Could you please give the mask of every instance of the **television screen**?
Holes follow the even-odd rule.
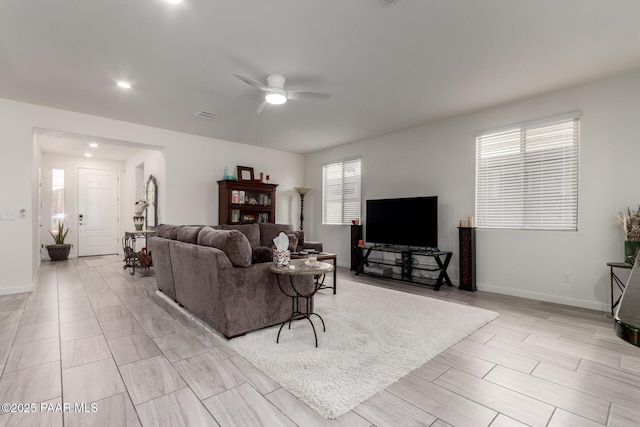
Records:
[[[368,243],[400,245],[429,248],[438,246],[437,196],[425,197],[387,199],[367,200],[366,207],[366,213],[365,236]]]

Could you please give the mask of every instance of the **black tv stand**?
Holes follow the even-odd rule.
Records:
[[[361,274],[397,280],[417,285],[434,287],[434,291],[438,291],[444,282],[449,286],[453,286],[447,273],[447,269],[453,252],[445,251],[434,251],[430,249],[417,249],[405,246],[400,246],[374,244],[362,246],[361,261],[355,275]],[[437,279],[421,277],[419,272],[439,272]],[[421,257],[429,257],[435,259],[436,265],[431,265],[420,262]],[[395,260],[384,259],[384,253],[396,253]],[[371,257],[372,253],[381,253],[382,257]]]

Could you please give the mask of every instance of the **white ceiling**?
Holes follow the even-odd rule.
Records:
[[[104,138],[90,136],[46,129],[34,129],[35,137],[43,152],[48,153],[61,154],[69,156],[84,157],[86,152],[92,155],[91,157],[97,159],[119,161],[124,162],[141,149],[146,149],[161,150],[162,147]],[[90,147],[92,143],[97,145],[97,147]]]
[[[640,69],[640,0],[457,0],[398,0],[393,6],[383,6],[382,0],[185,0],[178,6],[162,0],[3,0],[0,6],[0,97],[228,140],[303,153],[351,141],[365,139],[566,87]],[[259,91],[233,77],[234,72],[262,82],[267,74],[279,73],[287,77],[286,89],[302,89],[331,93],[332,99],[315,102],[291,101],[257,116],[255,111],[262,98]],[[118,79],[130,80],[134,88],[126,92],[113,84]],[[192,115],[200,109],[218,114],[212,121]]]

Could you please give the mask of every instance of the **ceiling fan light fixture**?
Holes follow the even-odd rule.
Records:
[[[287,102],[287,98],[286,94],[282,91],[276,89],[266,95],[265,98],[266,102],[267,102],[274,105],[279,105],[283,104]]]

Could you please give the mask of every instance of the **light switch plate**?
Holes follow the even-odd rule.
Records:
[[[16,215],[15,212],[11,211],[0,211],[0,220],[14,220],[16,219]]]

